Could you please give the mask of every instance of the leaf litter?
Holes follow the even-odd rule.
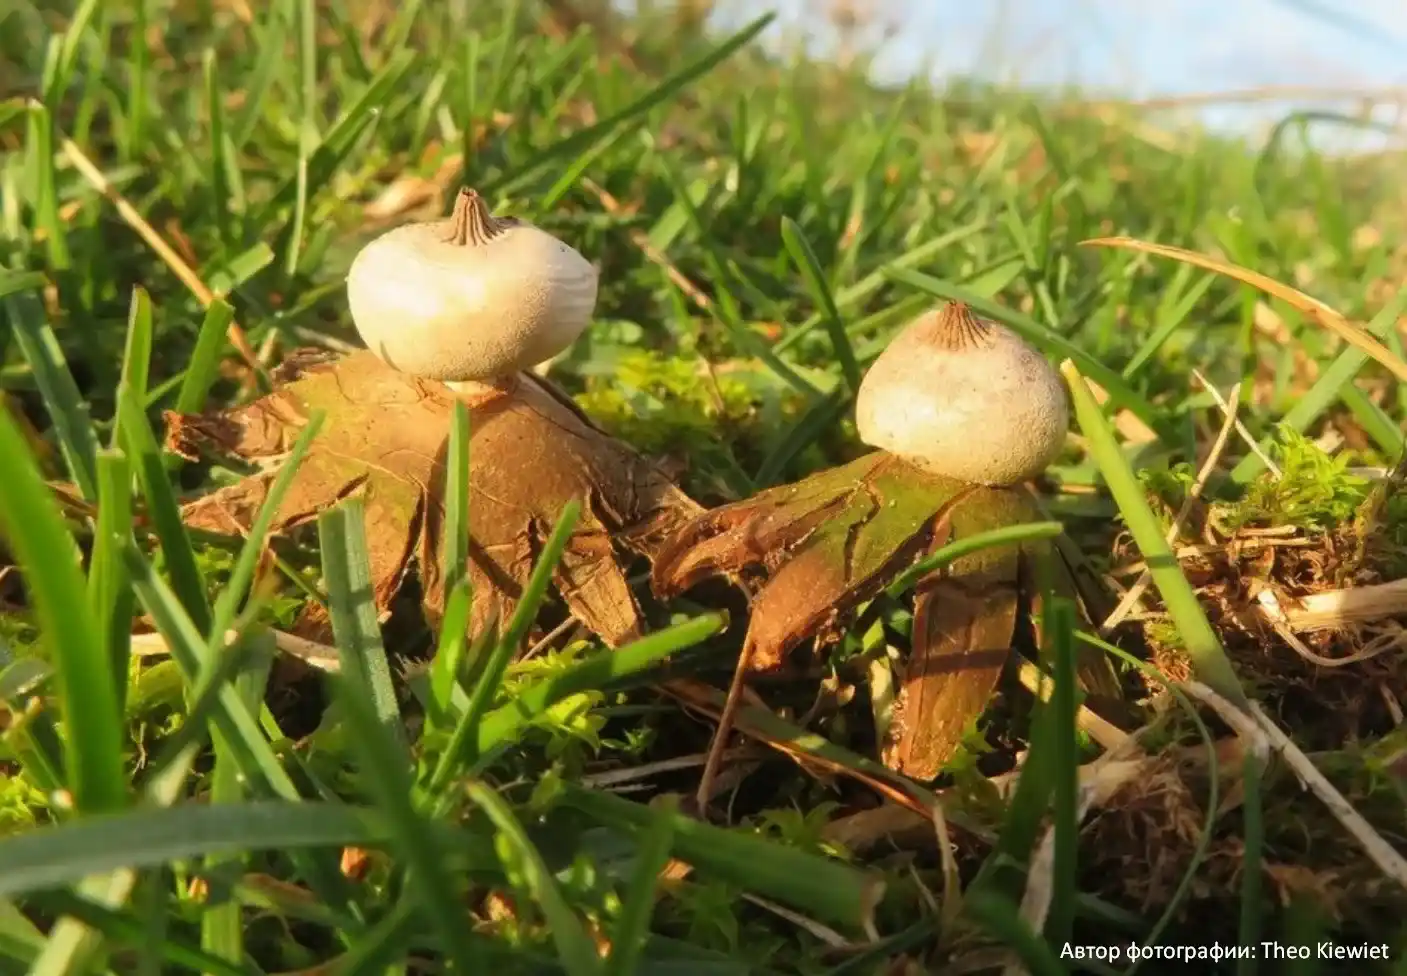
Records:
[[[186,459],[235,459],[256,469],[244,479],[184,504],[183,520],[193,528],[226,535],[245,534],[271,487],[277,467],[313,410],[325,410],[329,420],[296,475],[274,518],[273,534],[286,537],[347,496],[363,497],[374,603],[383,620],[413,565],[419,576],[426,619],[438,628],[447,597],[441,559],[446,461],[455,394],[445,385],[399,373],[367,351],[334,358],[316,349],[292,352],[276,373],[274,392],[243,406],[201,414],[167,413],[167,448]],[[473,594],[468,631],[473,638],[512,614],[543,542],[568,502],[581,501],[581,513],[553,582],[573,616],[613,648],[642,635],[642,611],[628,583],[627,568],[633,556],[652,557],[676,529],[703,510],[651,462],[604,432],[548,381],[523,373],[510,393],[470,407],[468,578]],[[324,608],[309,601],[293,630],[307,639],[326,639],[331,630]]]

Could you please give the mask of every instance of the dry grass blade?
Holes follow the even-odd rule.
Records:
[[[1085,110],[1104,108],[1150,111],[1283,101],[1343,101],[1364,104],[1407,104],[1407,88],[1394,85],[1382,89],[1293,84],[1271,84],[1252,88],[1202,92],[1137,99],[1121,99],[1101,100],[1079,103],[1074,107]]]
[[[1152,760],[1146,756],[1124,757],[1112,753],[1080,769],[1078,788],[1077,820],[1082,821],[1093,809],[1107,805],[1124,787],[1146,773]],[[1055,828],[1049,827],[1044,832],[1034,852],[1020,909],[1023,920],[1035,931],[1041,931],[1045,926],[1053,894],[1055,847]],[[1016,976],[1027,971],[1019,962],[1012,961],[1005,967],[1004,976]],[[1130,738],[1128,748],[1138,752],[1135,740]]]
[[[1317,593],[1298,598],[1297,605],[1283,607],[1285,622],[1293,631],[1313,631],[1330,630],[1407,614],[1407,579],[1400,579],[1380,584]]]
[[[1111,722],[1103,718],[1085,705],[1077,707],[1076,718],[1077,726],[1110,752],[1123,748],[1130,739],[1130,735]],[[1038,695],[1044,701],[1048,701],[1052,693],[1050,682],[1044,679],[1037,666],[1029,661],[1022,661],[1019,670],[1019,678],[1023,686],[1034,695]]]
[[[1176,542],[1181,530],[1222,456],[1232,431],[1238,422],[1237,411],[1240,401],[1241,385],[1238,381],[1232,389],[1229,399],[1229,405],[1225,407],[1225,418],[1206,459],[1197,474],[1165,537],[1170,546]],[[1145,569],[1101,626],[1101,634],[1107,636],[1127,618],[1152,582],[1151,570]]]
[[[1333,332],[1377,361],[1402,381],[1407,382],[1407,364],[1386,346],[1322,302],[1298,290],[1259,273],[1204,254],[1172,246],[1155,244],[1127,237],[1110,237],[1085,240],[1082,245],[1122,248],[1170,258],[1230,277],[1257,288],[1289,304],[1321,326]]]
[[[1261,447],[1240,419],[1236,418],[1234,422],[1234,429],[1251,452],[1257,456],[1274,478],[1282,478],[1282,472],[1279,467]],[[1193,369],[1192,374],[1213,399],[1225,416],[1231,417],[1234,413],[1231,406],[1223,396],[1199,370]]]
[[[300,637],[282,630],[273,630],[272,634],[275,647],[281,652],[295,658],[318,670],[329,673],[340,673],[340,661],[336,648]],[[131,635],[131,653],[135,656],[149,657],[169,654],[170,650],[166,639],[161,633],[145,633]],[[232,643],[238,636],[237,631],[229,630],[226,634],[226,643]]]
[[[832,928],[769,900],[744,892],[741,897],[745,900],[808,932],[812,936],[832,949],[843,951],[853,951],[863,947],[863,943],[853,943]]]
[[[941,916],[945,929],[956,922],[961,906],[962,885],[960,871],[942,803],[938,802],[932,806],[932,821],[935,840],[938,846],[943,880],[943,898]]]
[[[1262,590],[1257,597],[1257,605],[1262,615],[1277,635],[1295,652],[1315,665],[1325,668],[1339,668],[1369,660],[1396,647],[1397,641],[1375,641],[1358,651],[1342,657],[1330,658],[1319,654],[1307,645],[1288,625],[1288,616],[1282,608],[1279,599],[1273,591],[1267,588]]]
[[[1208,705],[1241,737],[1248,747],[1266,759],[1272,749],[1279,753],[1304,786],[1323,802],[1329,811],[1361,846],[1367,855],[1385,876],[1403,888],[1407,888],[1407,861],[1353,806],[1318,769],[1306,755],[1256,702],[1251,702],[1247,713],[1210,688],[1198,682],[1188,682],[1179,686],[1190,695]]]
[[[64,139],[61,145],[64,153],[74,167],[97,192],[112,203],[120,216],[162,260],[191,292],[203,306],[208,307],[217,297],[185,260],[171,247],[140,213],[110,182],[95,163],[72,140]],[[264,373],[258,356],[239,325],[231,320],[227,328],[227,336],[231,344],[252,371],[260,375]]]

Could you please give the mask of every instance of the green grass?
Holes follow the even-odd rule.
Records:
[[[1407,509],[1351,469],[1398,464],[1407,417],[1400,156],[1334,158],[1307,147],[1292,123],[1264,147],[1062,98],[985,87],[874,89],[856,69],[764,55],[755,24],[733,37],[713,37],[658,12],[607,33],[553,37],[548,4],[363,4],[380,29],[330,3],[22,4],[0,33],[0,77],[19,81],[0,109],[0,494],[0,972],[516,972],[881,973],[904,957],[936,966],[995,940],[1040,973],[1069,971],[1064,945],[1116,944],[1170,947],[1317,937],[1407,947],[1398,928],[1407,900],[1282,766],[1245,755],[1218,770],[1213,739],[1227,735],[1170,680],[1194,674],[1232,700],[1259,700],[1390,843],[1407,844],[1397,765],[1382,761],[1394,723],[1384,700],[1407,701],[1401,648],[1344,668],[1321,668],[1245,618],[1263,581],[1290,597],[1407,572]],[[1062,600],[1044,613],[1043,661],[1057,685],[1046,706],[1010,687],[941,787],[957,863],[946,866],[923,819],[890,843],[835,840],[886,783],[920,807],[935,797],[874,764],[863,663],[908,640],[903,577],[836,654],[829,703],[805,723],[816,680],[771,681],[739,727],[774,746],[736,792],[726,827],[680,814],[708,731],[658,688],[665,679],[726,680],[744,628],[683,600],[661,628],[614,652],[580,640],[519,660],[578,510],[564,510],[514,616],[479,643],[455,635],[474,597],[458,578],[468,497],[463,478],[448,483],[445,633],[378,623],[369,595],[364,507],[356,499],[320,515],[300,586],[263,572],[260,552],[278,496],[318,431],[307,427],[249,540],[207,540],[181,525],[177,501],[221,478],[162,451],[163,410],[193,411],[257,395],[279,356],[298,346],[355,346],[341,282],[355,250],[390,223],[440,213],[461,182],[568,241],[602,268],[596,322],[551,373],[602,424],[647,452],[688,462],[681,483],[704,504],[737,498],[856,456],[850,404],[860,376],[898,326],[942,298],[963,298],[1068,365],[1080,438],[1051,470],[1045,504],[1096,571],[1146,559],[1154,577],[1144,612],[1111,636],[1083,632]],[[1167,707],[1140,740],[1154,758],[1135,783],[1078,824],[1072,656],[1079,641],[1112,648]],[[1234,436],[1179,544],[1163,536],[1223,418],[1192,372],[1224,390],[1242,381],[1240,418],[1281,474]],[[328,606],[341,667],[335,677],[290,677],[273,643],[310,591]],[[1213,255],[1314,296],[1383,344],[1349,344],[1330,313],[1169,257],[1081,242],[1118,235]],[[1052,824],[1051,907],[1037,931],[1017,909],[1031,879],[1030,850]],[[424,204],[377,223],[365,207],[441,174]],[[1004,803],[992,780],[1029,741],[1028,774]],[[1372,633],[1311,637],[1317,655],[1344,655]],[[136,630],[159,632],[170,656],[137,655]],[[472,432],[460,411],[447,452],[465,459]],[[949,867],[965,890],[959,906],[943,899]],[[1211,531],[1219,551],[1176,559]],[[246,350],[271,352],[259,371],[240,370]],[[614,54],[621,36],[635,39],[635,67]],[[73,485],[62,508],[45,483]],[[1257,972],[1245,958],[1217,971]]]

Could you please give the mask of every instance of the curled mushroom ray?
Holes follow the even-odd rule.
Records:
[[[338,358],[291,356],[273,393],[244,406],[204,415],[168,414],[168,447],[186,457],[212,456],[252,462],[258,470],[242,480],[186,503],[181,511],[188,526],[224,534],[247,532],[278,471],[277,461],[310,411],[322,409],[334,420],[321,430],[275,515],[273,534],[285,536],[352,492],[365,498],[368,545],[376,607],[385,615],[413,564],[421,577],[424,610],[431,623],[440,621],[446,597],[441,569],[446,449],[456,394],[443,384],[398,372],[367,351]],[[470,408],[469,575],[474,588],[470,630],[476,634],[492,619],[507,619],[531,571],[537,548],[569,501],[582,502],[582,512],[554,580],[572,614],[612,647],[641,635],[642,612],[626,581],[625,565],[633,555],[652,557],[663,541],[704,510],[672,483],[654,463],[598,429],[545,381],[525,376],[512,392]],[[327,636],[327,616],[316,603],[309,603],[299,624],[299,634],[317,639]]]

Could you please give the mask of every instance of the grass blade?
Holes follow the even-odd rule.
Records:
[[[844,324],[813,249],[795,222],[789,217],[783,217],[781,224],[782,238],[787,249],[802,275],[830,335],[834,354],[839,361],[843,375],[853,395],[859,392],[861,373]]]
[[[27,594],[36,615],[41,643],[55,669],[65,727],[65,766],[74,807],[81,813],[99,813],[125,807],[128,796],[121,744],[124,734],[121,708],[105,639],[89,609],[84,578],[77,561],[74,543],[32,459],[24,438],[9,413],[0,409],[0,456],[6,459],[6,472],[0,480],[0,524],[18,564],[23,567]]]
[[[97,456],[98,514],[88,578],[87,601],[96,619],[104,656],[110,665],[119,716],[124,712],[129,673],[130,639],[134,600],[126,570],[123,549],[132,532],[132,472],[126,456],[119,451],[101,450]]]
[[[427,719],[433,729],[446,730],[451,728],[454,721],[452,704],[460,683],[469,642],[467,635],[472,599],[470,587],[467,580],[461,580],[448,595],[435,654],[431,664],[429,699],[427,703]]]
[[[615,650],[605,650],[569,668],[553,674],[519,692],[511,702],[486,715],[473,731],[477,734],[476,754],[482,757],[515,740],[521,731],[555,705],[575,694],[609,686],[623,678],[642,672],[675,654],[698,644],[723,630],[727,621],[726,614],[706,614],[653,633]]]
[[[509,662],[518,649],[537,614],[580,513],[580,502],[573,501],[565,507],[553,531],[545,543],[509,623],[486,662],[470,697],[470,701],[432,775],[430,789],[436,793],[449,782],[457,765],[471,765],[478,757],[478,731],[489,706],[497,692]]]
[[[1359,346],[1349,345],[1341,351],[1281,418],[1279,424],[1301,433],[1316,419],[1330,408],[1343,391],[1353,389],[1354,378],[1368,361],[1369,354]],[[1407,288],[1399,290],[1368,325],[1366,331],[1370,336],[1381,337],[1390,334],[1401,315],[1407,308]],[[1231,480],[1240,485],[1248,484],[1265,470],[1265,464],[1258,452],[1250,452],[1232,469]],[[1274,441],[1273,436],[1268,436],[1259,443],[1263,453],[1269,451]]]
[[[190,805],[87,817],[58,827],[33,830],[0,840],[0,862],[7,866],[0,878],[0,898],[72,884],[84,878],[128,868],[156,867],[172,861],[214,854],[347,845],[376,846],[388,840],[390,829],[375,810],[331,803],[290,803],[279,801],[261,801],[238,804]]]
[[[673,839],[674,823],[678,812],[677,799],[668,796],[657,808],[664,814],[645,828],[635,858],[634,870],[611,936],[611,950],[604,967],[605,976],[630,976],[637,971],[653,914],[660,875],[668,862]]]
[[[567,904],[554,879],[508,805],[492,790],[481,783],[472,782],[465,785],[469,798],[490,820],[497,831],[498,849],[510,877],[520,878],[531,896],[541,909],[557,951],[559,962],[570,976],[594,976],[602,970],[595,946],[579,919]]]
[[[911,588],[923,577],[969,554],[989,548],[1055,538],[1063,533],[1063,525],[1058,521],[1028,523],[985,531],[950,543],[933,552],[896,577],[885,589],[890,597],[898,597]]]
[[[269,88],[284,60],[286,23],[284,3],[274,3],[267,6],[267,18],[259,34],[259,56],[252,71],[245,76],[242,88],[244,96],[242,104],[230,128],[230,141],[235,152],[242,150],[253,134]]]
[[[201,674],[214,667],[216,657],[224,652],[223,630],[220,640],[207,642],[184,611],[174,593],[137,548],[129,544],[126,554],[136,594],[164,639],[173,660],[181,670],[189,686],[199,688]],[[238,747],[241,769],[248,780],[262,780],[276,794],[290,801],[299,799],[299,792],[273,752],[251,711],[232,684],[221,686],[219,693],[221,707],[214,715],[215,733]]]
[[[1172,246],[1154,244],[1125,237],[1086,240],[1082,244],[1092,246],[1120,247],[1170,258],[1225,275],[1258,289],[1291,305],[1312,321],[1335,334],[1381,364],[1403,382],[1407,382],[1407,364],[1378,339],[1352,323],[1332,308],[1304,293],[1261,274],[1216,258]]]
[[[220,697],[224,688],[232,683],[241,671],[247,667],[253,654],[259,653],[271,658],[275,649],[269,634],[243,636],[234,642],[207,667],[202,667],[189,687],[185,717],[179,728],[163,741],[161,751],[151,763],[147,783],[157,783],[169,771],[175,768],[189,747],[205,739],[217,709],[221,707]],[[242,698],[247,709],[251,707],[247,698]]]
[[[456,399],[454,403],[447,452],[444,496],[443,563],[442,572],[447,592],[454,590],[465,574],[469,556],[469,469],[470,432],[468,407],[462,400]]]
[[[217,54],[214,48],[207,48],[202,52],[201,65],[209,133],[210,158],[208,164],[214,224],[222,248],[228,247],[231,241],[229,214],[231,199],[231,181],[226,171],[225,136],[226,126],[217,66]]]
[[[741,30],[716,46],[707,54],[661,83],[616,113],[554,144],[514,171],[511,178],[499,185],[490,183],[480,192],[485,196],[511,194],[536,179],[541,171],[556,161],[577,156],[588,149],[598,140],[609,136],[616,127],[639,118],[671,98],[696,79],[706,74],[762,32],[776,15],[769,13],[754,20]]]
[[[1184,643],[1191,662],[1204,681],[1226,699],[1244,707],[1248,700],[1233,668],[1168,543],[1134,473],[1118,445],[1112,427],[1104,417],[1089,388],[1073,362],[1066,360],[1060,367],[1070,389],[1077,421],[1089,444],[1089,449],[1140,551]]]
[[[5,299],[13,295],[31,292],[43,289],[47,283],[47,278],[43,273],[30,271],[15,271],[0,269],[0,299]]]
[[[225,344],[228,327],[234,316],[234,308],[218,297],[212,300],[206,311],[178,393],[175,409],[178,413],[198,414],[203,408],[211,388],[218,377],[221,355]]]
[[[357,138],[374,119],[394,91],[402,76],[413,62],[413,52],[401,49],[395,53],[367,86],[366,90],[351,104],[329,130],[307,162],[305,175],[297,174],[285,181],[254,219],[257,226],[283,223],[278,241],[274,246],[275,252],[288,253],[288,244],[296,231],[293,215],[281,222],[275,219],[296,203],[301,180],[309,186],[320,186],[328,179],[345,156],[353,147]]]
[[[410,761],[410,748],[406,741],[391,675],[378,624],[365,532],[365,502],[359,498],[351,498],[317,517],[323,573],[328,592],[328,605],[343,675],[368,691],[374,712],[383,734],[394,746],[403,765]]]
[[[98,0],[84,0],[77,7],[60,39],[58,54],[45,80],[44,93],[45,101],[51,104],[60,104],[72,77],[78,55],[79,45],[99,8]]]
[[[350,739],[365,768],[377,772],[364,783],[374,798],[387,831],[387,838],[404,859],[410,880],[407,888],[437,933],[442,946],[459,972],[476,973],[474,941],[471,937],[467,909],[447,867],[449,859],[436,834],[414,808],[414,786],[402,748],[384,729],[368,688],[357,673],[340,673],[334,680]]]
[[[163,455],[138,398],[137,390],[123,381],[117,392],[118,417],[124,450],[133,459],[148,519],[161,545],[169,583],[184,612],[200,631],[209,630],[211,615],[203,574],[198,564],[170,482]]]
[[[227,583],[218,596],[212,609],[212,622],[209,637],[212,643],[221,641],[251,586],[267,539],[278,511],[326,418],[326,411],[314,410],[309,416],[273,481],[265,498],[251,524]]]
[[[1027,972],[1034,976],[1064,976],[1067,972],[1047,943],[1024,922],[1016,905],[1006,898],[989,890],[970,891],[964,899],[965,911],[1020,958]]]
[[[1069,942],[1073,930],[1077,888],[1077,853],[1079,838],[1079,763],[1076,722],[1078,703],[1074,641],[1075,607],[1068,599],[1050,598],[1045,621],[1046,645],[1051,648],[1051,667],[1054,683],[1050,702],[1039,707],[1050,714],[1046,726],[1050,737],[1032,748],[1044,746],[1035,757],[1051,768],[1054,849],[1049,913],[1044,930],[1048,942],[1057,945]]]
[[[53,426],[71,476],[85,499],[95,500],[97,491],[95,461],[98,445],[86,405],[67,366],[59,343],[36,297],[28,292],[13,294],[4,300],[15,338],[32,372]]]
[[[153,341],[153,322],[151,300],[146,290],[134,285],[129,310],[128,325],[118,390],[120,399],[121,390],[129,390],[137,403],[144,403],[148,392]],[[115,448],[122,448],[126,442],[122,413],[120,409],[114,418],[110,444]]]
[[[51,914],[68,916],[101,933],[105,942],[114,947],[134,949],[150,946],[157,957],[185,970],[221,976],[249,976],[250,970],[236,961],[225,959],[176,938],[162,938],[151,945],[148,940],[149,935],[142,921],[68,891],[58,890],[30,894],[28,900],[37,910]]]
[[[245,646],[253,649],[254,640],[236,641],[237,649],[214,657],[202,670],[195,689],[195,704],[199,704],[202,685],[216,689],[229,685],[251,713],[257,710],[264,697],[273,650],[272,636],[266,633],[261,635],[262,653],[256,660],[259,667],[249,667],[252,656],[241,652]],[[237,900],[228,898],[219,903],[207,905],[201,916],[201,945],[205,950],[232,963],[239,963],[245,958],[244,931],[241,906]],[[213,736],[214,765],[211,771],[209,796],[211,804],[232,804],[246,799],[246,784],[240,770],[240,756],[222,737]],[[243,874],[248,859],[241,855],[217,854],[204,858],[203,869],[210,877],[220,877],[222,873],[233,870]],[[227,677],[220,675],[205,679],[207,673],[220,671],[225,662],[233,657],[241,666]],[[212,705],[219,703],[218,695],[213,693],[207,696]]]
[[[632,832],[648,828],[660,817],[671,820],[672,855],[722,879],[826,921],[857,929],[867,928],[886,885],[877,875],[795,848],[778,845],[756,835],[743,834],[704,823],[678,813],[658,810],[607,793],[567,786],[563,801],[606,825]]]
[[[849,308],[859,305],[883,289],[890,281],[889,272],[922,264],[932,259],[941,252],[986,229],[988,222],[984,220],[967,224],[925,242],[887,261],[878,268],[850,286],[837,290],[833,297],[838,308]],[[779,356],[823,323],[824,315],[819,311],[787,331],[772,347]]]
[[[42,232],[46,247],[49,267],[54,271],[64,271],[70,268],[71,258],[67,243],[68,228],[59,216],[54,161],[54,122],[48,109],[42,104],[31,102],[28,107],[26,135],[26,149],[27,163],[32,174],[31,203],[35,218],[36,230]],[[53,55],[56,49],[51,46],[48,54]]]

